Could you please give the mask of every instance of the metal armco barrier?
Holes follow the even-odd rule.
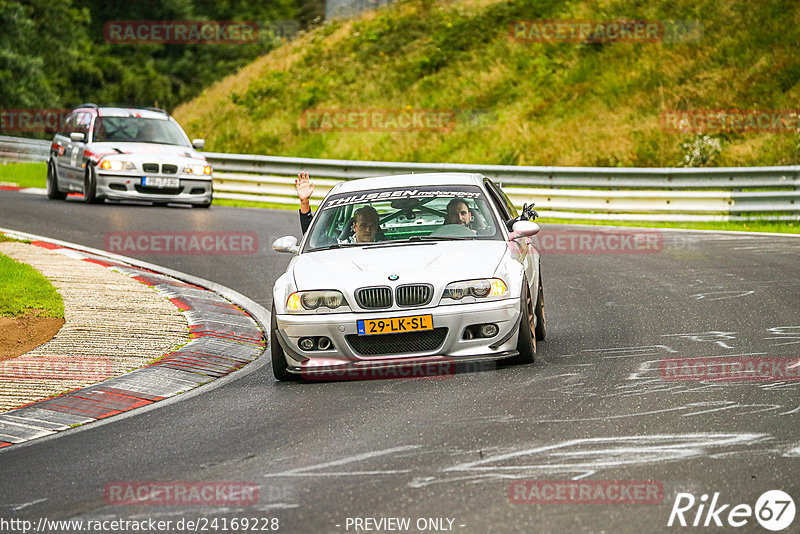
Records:
[[[314,178],[315,189],[311,204],[318,203],[331,187],[343,180],[384,175],[454,171],[481,173],[499,182],[514,203],[534,202],[541,216],[555,218],[649,221],[716,221],[761,219],[800,220],[800,166],[724,168],[600,168],[512,166],[432,163],[377,162],[213,153],[206,152],[206,156],[213,166],[215,198],[233,199],[284,204],[297,204],[293,176],[304,170]],[[0,158],[14,159],[15,154],[25,161],[46,161],[49,142],[0,137]]]

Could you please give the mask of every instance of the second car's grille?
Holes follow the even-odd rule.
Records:
[[[431,300],[433,291],[432,286],[423,284],[418,284],[414,285],[407,285],[399,286],[396,290],[396,301],[399,306],[421,306],[427,304]]]
[[[159,171],[159,165],[156,163],[145,163],[144,162],[143,167],[144,172],[149,173],[158,173]]]
[[[173,164],[163,164],[162,167],[162,173],[167,174],[176,174],[177,172],[178,166]]]
[[[369,288],[361,288],[356,291],[356,298],[360,307],[368,309],[375,309],[388,308],[392,306],[392,293],[390,288],[386,287],[373,287]]]
[[[363,336],[355,334],[346,335],[346,340],[355,352],[359,354],[372,356],[434,351],[442,345],[447,335],[448,329],[443,326],[430,331],[411,332],[391,334],[380,334]]]

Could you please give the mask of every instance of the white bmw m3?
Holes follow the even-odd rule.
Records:
[[[530,244],[530,237],[539,231],[533,210],[526,207],[521,215],[496,184],[480,174],[438,173],[365,178],[338,184],[324,198],[300,244],[292,235],[274,241],[274,250],[296,254],[274,285],[270,343],[274,375],[278,380],[424,376],[454,369],[453,365],[504,359],[513,363],[533,363],[537,340],[545,338],[545,318],[539,254]]]

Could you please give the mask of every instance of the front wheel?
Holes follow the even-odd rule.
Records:
[[[545,339],[546,335],[546,327],[544,307],[543,287],[540,272],[539,276],[538,293],[537,303],[535,311],[535,337],[536,341],[541,341]]]
[[[58,181],[53,162],[48,162],[46,188],[48,199],[55,200],[63,200],[67,197],[67,193],[61,192],[58,188]]]
[[[270,336],[270,345],[273,373],[276,379],[280,381],[290,381],[296,379],[287,369],[288,366],[284,352],[278,340],[278,331],[275,307],[273,302],[271,313]]]
[[[534,330],[532,301],[528,287],[527,282],[523,279],[523,292],[520,303],[521,311],[521,318],[519,326],[519,331],[517,347],[518,355],[509,361],[513,364],[529,364],[534,362],[536,349],[536,340],[534,336]]]
[[[98,198],[96,192],[97,184],[96,175],[93,167],[87,165],[87,170],[85,176],[83,194],[85,203],[90,204],[94,204],[99,203],[101,199]]]

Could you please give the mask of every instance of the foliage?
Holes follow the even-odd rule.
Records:
[[[665,131],[659,118],[665,110],[766,109],[796,109],[800,96],[800,58],[793,43],[800,42],[800,26],[791,23],[800,17],[800,4],[791,0],[755,2],[705,0],[588,2],[545,0],[472,0],[461,2],[438,0],[400,0],[353,20],[333,20],[286,44],[176,109],[175,116],[197,136],[202,134],[210,151],[369,160],[598,166],[669,166],[683,163],[685,132]],[[666,35],[662,43],[530,43],[516,41],[508,35],[515,20],[613,20],[632,19],[664,21]],[[404,109],[451,109],[458,117],[451,131],[311,131],[303,126],[303,112],[326,109]],[[719,151],[701,144],[705,166],[800,164],[800,154],[792,133],[759,132],[707,134],[721,142]],[[482,115],[479,126],[469,117]]]
[[[155,105],[171,110],[179,103],[195,96],[214,82],[236,71],[281,43],[285,37],[310,24],[321,12],[324,0],[274,0],[270,2],[254,2],[242,0],[152,0],[145,2],[110,2],[103,0],[0,0],[0,108],[67,108],[89,101],[100,104]],[[104,41],[104,23],[116,20],[193,20],[254,21],[259,29],[257,42],[248,44],[114,44]]]

